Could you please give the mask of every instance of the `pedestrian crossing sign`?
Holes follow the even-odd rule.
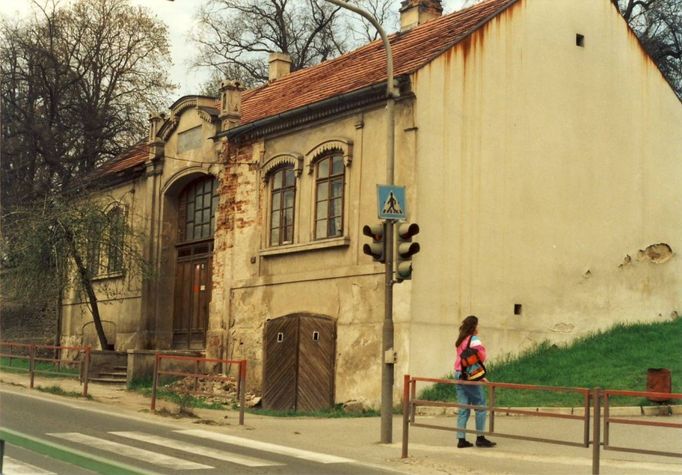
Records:
[[[387,185],[377,185],[378,199],[378,219],[401,220],[406,219],[406,210],[405,187],[403,186]]]

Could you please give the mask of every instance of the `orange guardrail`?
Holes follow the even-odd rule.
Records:
[[[75,377],[72,373],[60,371],[63,367],[78,366],[79,371],[78,378],[83,385],[83,397],[87,397],[88,391],[89,372],[91,359],[91,346],[64,346],[18,343],[6,341],[0,341],[0,358],[7,358],[9,363],[5,367],[17,371],[25,371],[29,374],[30,382],[29,387],[34,389],[35,375],[40,374],[56,376]],[[78,352],[77,357],[72,360],[64,359],[59,356],[65,351]],[[26,360],[27,368],[12,366],[13,360]],[[39,363],[43,363],[55,369],[39,369]],[[52,353],[51,357],[45,355],[46,352]]]
[[[188,356],[173,355],[156,353],[155,358],[154,372],[151,405],[151,410],[155,412],[157,390],[160,376],[169,376],[188,377],[194,379],[194,387],[193,394],[202,395],[202,394],[209,395],[212,393],[204,393],[197,390],[198,380],[223,381],[233,381],[229,376],[221,374],[205,372],[200,372],[199,368],[201,364],[212,363],[219,363],[225,366],[236,364],[239,368],[239,372],[237,384],[237,390],[240,408],[239,413],[239,424],[244,425],[245,394],[246,390],[246,360],[229,360]],[[169,360],[190,362],[194,362],[194,372],[171,370],[163,370],[161,367],[163,360]]]
[[[473,382],[460,380],[414,377],[406,374],[404,378],[403,393],[403,425],[402,458],[408,457],[409,435],[409,427],[417,427],[471,433],[477,431],[416,422],[416,408],[420,406],[425,407],[451,407],[487,410],[490,414],[488,431],[482,434],[539,442],[583,447],[587,448],[592,444],[592,475],[599,475],[601,445],[606,450],[615,450],[656,455],[682,457],[682,453],[647,450],[623,447],[616,447],[609,444],[609,432],[611,424],[630,424],[669,428],[682,428],[682,424],[642,420],[616,418],[609,416],[609,396],[626,396],[677,400],[682,399],[682,394],[670,393],[593,389],[574,387],[565,387],[530,385],[495,382]],[[495,431],[495,412],[532,416],[578,420],[582,421],[582,440],[579,442],[502,433]],[[566,414],[544,411],[502,407],[498,407],[495,400],[496,390],[501,388],[513,390],[547,391],[582,394],[583,402],[583,415]],[[420,400],[416,398],[416,386],[417,382],[459,385],[481,385],[487,387],[489,394],[487,405],[481,406],[462,404],[455,402]],[[590,440],[590,413],[592,412],[592,440]],[[604,423],[602,444],[602,418]]]

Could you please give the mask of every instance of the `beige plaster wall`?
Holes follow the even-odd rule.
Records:
[[[417,218],[422,228],[422,253],[416,257],[413,283],[410,372],[436,377],[451,371],[454,358],[452,347],[460,320],[471,312],[481,317],[481,334],[493,357],[516,352],[545,339],[562,342],[620,321],[668,319],[681,305],[682,266],[677,254],[682,247],[682,216],[677,205],[682,174],[682,105],[613,7],[607,0],[525,0],[513,7],[470,38],[415,74],[417,145]],[[656,264],[646,257],[638,260],[638,252],[656,243],[667,243],[674,251],[668,262]],[[584,47],[576,47],[576,34],[585,35]],[[514,315],[514,304],[522,305],[522,315]]]

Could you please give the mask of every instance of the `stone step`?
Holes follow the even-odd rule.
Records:
[[[94,377],[89,379],[90,382],[102,384],[115,385],[125,385],[127,381],[126,380],[126,379],[115,378],[101,377]]]
[[[97,377],[104,378],[117,379],[121,379],[126,380],[127,378],[127,373],[125,372],[117,371],[114,371],[110,372],[99,372]]]

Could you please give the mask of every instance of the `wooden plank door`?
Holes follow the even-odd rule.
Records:
[[[264,334],[263,407],[267,409],[312,411],[330,408],[334,402],[334,376],[336,328],[334,320],[325,317],[302,314],[297,314],[270,320],[266,323]]]
[[[179,348],[202,349],[205,344],[205,336],[208,319],[208,307],[211,296],[211,259],[206,257],[177,262],[174,301],[173,334],[173,348]]]
[[[311,316],[301,316],[299,320],[299,350],[297,396],[297,410],[309,412],[331,408],[334,402],[334,374],[335,336],[335,325],[333,320],[321,317]]]
[[[266,409],[281,410],[294,410],[296,406],[296,387],[298,348],[298,318],[285,317],[270,320],[266,323],[265,330],[264,353],[263,406]]]

